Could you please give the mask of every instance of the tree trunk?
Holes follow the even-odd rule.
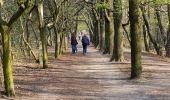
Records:
[[[129,20],[127,23],[123,24],[122,25],[124,31],[128,40],[130,45],[131,45],[131,41],[130,36],[126,28],[126,27],[129,23]]]
[[[109,50],[109,54],[111,54],[113,50],[114,44],[113,46],[114,36],[114,31],[113,18],[111,18],[111,20],[109,22],[109,43],[110,41]]]
[[[91,36],[93,36],[92,39],[94,41],[92,41],[95,47],[96,47],[97,43],[95,42],[97,41],[96,38],[96,34],[97,30],[96,32],[97,28],[96,30],[97,26],[96,28],[96,22],[94,20],[94,18],[92,22],[93,22],[93,25],[91,25],[95,27],[91,27],[94,29],[92,29],[94,34]]]
[[[64,33],[62,32],[58,33],[60,34],[60,39],[59,52],[60,55],[63,54],[64,50]]]
[[[26,24],[26,32],[27,36],[26,41],[30,44],[31,43],[30,38],[29,25],[28,26],[29,22],[29,19],[27,19]],[[27,47],[27,52],[28,56],[30,56],[30,52],[31,54],[29,47]]]
[[[78,21],[79,13],[76,14],[76,15],[75,28],[75,33],[77,36],[78,30]]]
[[[95,8],[94,4],[93,6],[95,9],[92,9],[92,13],[93,17],[92,15],[93,25],[93,34],[94,32],[93,37],[93,41],[92,41],[96,49],[97,47],[98,49],[98,47],[100,44],[99,45],[100,41],[99,43],[100,39],[100,20],[99,16],[100,18],[99,14],[100,15],[97,8]],[[98,1],[96,0],[95,3],[98,3]]]
[[[101,9],[100,12],[100,42],[99,40],[100,44],[99,42],[100,46],[99,44],[99,50],[102,51],[104,50],[104,46],[105,36],[105,22],[104,13],[104,9]]]
[[[98,19],[99,18],[94,18],[96,19],[92,19],[96,21],[93,21],[94,31],[93,29],[94,33],[93,31],[94,35],[93,33],[93,40],[95,41],[93,41],[95,48],[97,48],[99,44],[99,37],[100,27],[100,23]]]
[[[165,46],[166,42],[165,30],[163,25],[162,22],[161,15],[160,10],[159,12],[156,8],[156,15],[159,27],[161,33],[164,46]]]
[[[100,20],[98,18],[97,21],[96,26],[97,24],[96,29],[97,29],[96,32],[96,37],[95,35],[96,39],[96,47],[97,49],[100,44]]]
[[[111,59],[111,61],[115,60],[116,61],[123,61],[124,57],[123,56],[123,44],[122,39],[123,35],[121,31],[122,19],[122,0],[114,0],[113,4],[114,6],[114,32],[115,30],[114,38],[114,42],[113,40],[114,44],[114,47]]]
[[[34,34],[36,41],[37,48],[39,46],[39,42],[38,37],[35,30],[34,29],[32,24],[31,27],[31,28]]]
[[[67,49],[67,38],[65,33],[64,36],[64,45],[63,43],[64,47],[63,46],[65,52]]]
[[[160,48],[157,43],[153,38],[150,31],[150,27],[147,17],[145,13],[145,12],[144,8],[145,10],[144,6],[145,5],[141,6],[139,7],[141,7],[143,19],[146,26],[148,35],[150,40],[152,43],[154,47],[156,52],[157,52],[158,55],[162,55],[161,54]]]
[[[41,29],[40,33],[41,31],[40,35],[42,44],[42,48],[43,60],[43,68],[48,68],[48,61],[47,48],[47,44],[45,32],[46,32],[44,28],[41,28]]]
[[[103,54],[109,54],[110,52],[110,47],[109,34],[109,30],[108,32],[109,28],[109,22],[106,18],[105,21],[105,39],[104,50]]]
[[[48,28],[48,31],[49,33],[47,37],[47,44],[48,46],[52,46],[52,36],[51,29]]]
[[[141,56],[141,49],[142,51],[141,42],[141,37],[142,37],[140,29],[141,29],[140,20],[140,12],[139,8],[140,4],[140,0],[129,0],[129,11],[130,25],[131,41],[131,77],[132,79],[136,78],[140,78],[141,76],[142,71]]]
[[[44,25],[43,16],[43,0],[41,0],[39,4],[38,5],[38,10],[39,24],[40,36],[42,44],[42,48],[43,62],[43,68],[48,68],[48,60],[47,49],[47,45],[46,41],[47,43],[46,38],[45,29]]]
[[[90,40],[93,44],[94,42],[93,34],[94,35],[95,34],[93,30],[94,28],[93,24],[91,20],[89,20],[88,23],[89,23],[90,33]]]
[[[105,25],[106,29],[105,27],[106,31],[105,29],[106,34],[105,35],[105,42],[106,48],[105,46],[104,54],[108,54],[106,53],[111,54],[113,50],[113,48],[114,32],[113,17],[113,13],[109,10],[105,10],[105,17],[106,15]],[[106,3],[108,3],[110,8],[114,7],[113,6],[113,4],[111,0],[106,0]]]
[[[21,17],[20,20],[20,21],[22,32],[20,32],[21,38],[24,42],[26,46],[24,46],[28,48],[30,53],[31,53],[34,58],[35,62],[38,63],[39,61],[36,57],[36,56],[30,45],[26,39],[25,40],[24,33],[24,28]]]
[[[20,45],[20,49],[24,56],[25,58],[26,56],[26,52],[25,51],[24,44],[21,34],[20,37],[19,41]]]
[[[30,5],[30,4],[32,1],[33,0],[28,0],[24,2],[23,1],[22,7],[21,5],[19,9],[18,9],[16,13],[14,13],[8,22],[3,21],[1,14],[1,9],[0,12],[0,33],[2,34],[2,38],[3,54],[3,62],[2,60],[3,68],[4,79],[5,91],[6,95],[9,97],[15,96],[13,81],[12,74],[12,62],[11,60],[12,56],[11,58],[10,43],[10,31],[12,28],[13,23],[16,22],[16,21],[23,13]],[[3,4],[3,0],[1,0],[0,3],[0,8],[1,8]]]
[[[143,26],[143,33],[144,39],[145,49],[148,53],[149,51],[149,47],[147,37],[147,32],[145,24]]]
[[[10,29],[7,25],[3,25],[2,27],[1,25],[0,31],[1,29],[2,38],[3,54],[3,62],[2,60],[3,67],[4,81],[5,89],[5,93],[8,97],[12,97],[15,96],[13,81],[12,72],[12,60],[10,47],[10,43],[9,39],[10,37],[9,32],[10,34]]]
[[[167,34],[167,38],[166,51],[166,56],[169,57],[170,57],[170,4],[167,5],[168,9],[168,20],[169,22]]]
[[[59,41],[58,36],[59,38],[58,34],[59,35],[57,32],[56,27],[54,27],[55,37],[55,58],[58,58],[59,56]]]
[[[85,22],[89,30],[90,40],[93,44],[94,43],[93,40],[93,33],[94,35],[93,31],[93,27],[91,26],[93,26],[90,20],[89,22],[87,17],[86,19],[86,16],[84,14],[83,17],[85,20]],[[88,14],[88,16],[89,16],[89,15]]]

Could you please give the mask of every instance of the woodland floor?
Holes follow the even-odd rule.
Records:
[[[56,61],[52,55],[54,54],[53,49],[48,50],[49,54],[49,69],[42,69],[40,65],[31,63],[33,61],[29,61],[26,63],[22,62],[18,62],[13,65],[13,72],[15,88],[16,96],[15,100],[170,100],[170,63],[166,62],[163,58],[152,54],[144,53],[142,57],[143,61],[143,75],[142,73],[143,78],[138,80],[129,80],[130,72],[130,52],[126,50],[125,55],[126,60],[124,63],[114,62],[109,62],[109,55],[103,55],[97,50],[92,47],[89,48],[89,52],[87,56],[82,56],[82,48],[78,47],[78,54],[71,54],[70,49],[62,56]]]

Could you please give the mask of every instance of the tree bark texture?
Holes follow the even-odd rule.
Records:
[[[123,56],[123,39],[122,41],[123,35],[121,30],[122,22],[122,0],[115,0],[113,1],[114,13],[114,39],[113,44],[114,42],[114,47],[111,59],[111,61],[115,60],[116,61],[123,61],[124,57]]]
[[[168,21],[169,25],[168,25],[167,38],[166,51],[166,56],[169,57],[170,57],[170,4],[167,5],[168,11]]]
[[[105,36],[105,47],[104,54],[111,54],[113,50],[113,46],[114,36],[114,31],[113,16],[113,12],[109,10],[105,10],[105,18],[106,16],[105,23],[105,33],[106,31]],[[106,0],[106,3],[108,3],[110,8],[114,7],[113,6],[113,4],[111,0]]]
[[[38,5],[38,12],[39,24],[40,36],[42,44],[42,48],[43,62],[43,68],[48,68],[48,62],[47,47],[46,34],[45,35],[45,31],[46,33],[43,19],[43,0],[41,0]]]
[[[12,60],[10,46],[10,39],[9,41],[10,35],[9,36],[10,32],[10,28],[6,25],[2,25],[0,31],[1,29],[2,38],[3,54],[3,62],[2,60],[3,68],[4,81],[5,89],[5,93],[8,97],[12,97],[15,96],[14,87],[12,73]]]
[[[129,9],[130,25],[131,41],[131,77],[132,79],[136,78],[140,78],[142,73],[142,69],[141,56],[141,49],[142,51],[141,42],[141,37],[142,37],[140,29],[141,29],[140,18],[140,9],[139,11],[140,0],[129,0]]]

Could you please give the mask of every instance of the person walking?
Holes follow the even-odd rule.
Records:
[[[71,42],[72,54],[75,54],[77,51],[77,47],[78,41],[77,43],[76,35],[74,34],[72,34],[71,38]]]
[[[82,42],[83,50],[83,55],[86,55],[87,53],[87,47],[88,47],[90,43],[89,39],[86,34],[84,34],[81,41]]]

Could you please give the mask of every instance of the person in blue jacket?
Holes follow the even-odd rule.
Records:
[[[81,41],[82,42],[83,50],[83,55],[86,55],[87,53],[87,47],[88,47],[90,43],[89,39],[86,34],[84,34]]]
[[[76,35],[74,34],[72,34],[71,39],[71,44],[72,50],[72,54],[75,54],[77,51],[77,47],[78,41],[77,43]]]

